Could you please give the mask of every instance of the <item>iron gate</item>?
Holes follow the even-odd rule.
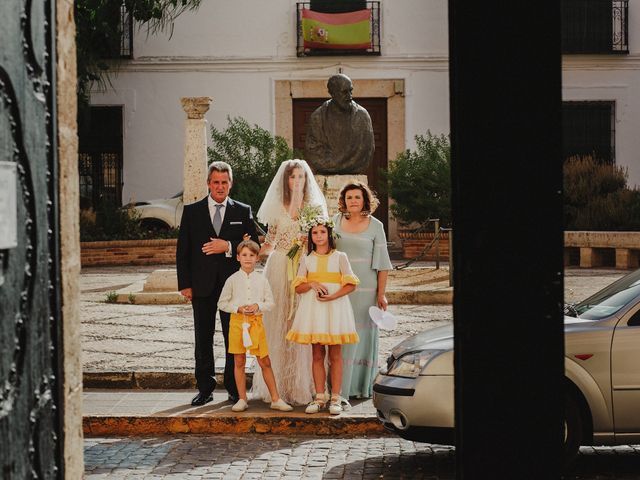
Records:
[[[13,213],[17,218],[14,227],[9,227],[7,222],[0,222],[0,229],[12,228],[16,237],[15,245],[0,245],[1,271],[0,300],[0,464],[3,479],[45,478],[62,478],[62,435],[60,402],[61,368],[61,337],[59,289],[58,220],[55,91],[55,51],[54,47],[55,29],[54,0],[1,0],[0,7],[2,26],[0,32],[0,160],[15,172],[14,180],[4,180],[16,188],[14,212],[4,212],[7,218]]]

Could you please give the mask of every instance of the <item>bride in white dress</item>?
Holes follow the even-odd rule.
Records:
[[[310,346],[287,341],[285,337],[291,326],[297,305],[296,293],[291,287],[291,283],[295,276],[297,267],[287,255],[295,240],[301,238],[298,219],[298,214],[303,205],[319,205],[323,210],[323,214],[327,215],[326,202],[306,161],[295,159],[282,162],[257,213],[257,219],[263,224],[269,225],[267,235],[260,253],[268,256],[264,272],[273,292],[275,307],[272,311],[264,312],[263,321],[266,331],[269,353],[278,391],[285,402],[294,405],[306,405],[313,397],[312,359]],[[267,402],[271,400],[260,370],[255,370],[251,392],[253,398],[260,398]],[[304,246],[299,251],[304,252]]]

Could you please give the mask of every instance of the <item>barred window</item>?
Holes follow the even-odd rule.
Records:
[[[105,203],[118,207],[122,205],[123,165],[123,110],[121,106],[91,106],[89,113],[89,118],[80,124],[79,137],[79,166],[80,188],[80,203],[82,209],[91,208],[96,209],[100,204]]]
[[[562,44],[562,53],[569,54],[628,53],[628,0],[561,0]]]
[[[563,136],[563,158],[579,155],[591,155],[597,160],[604,163],[615,163],[615,101],[565,101],[562,110]]]

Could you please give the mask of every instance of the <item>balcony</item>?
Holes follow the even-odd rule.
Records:
[[[628,0],[561,0],[562,20],[562,54],[624,54],[629,53],[628,36]]]
[[[133,24],[134,22],[133,15],[129,13],[124,3],[119,6],[115,5],[114,8],[118,10],[120,18],[118,26],[118,31],[104,39],[102,58],[109,59],[129,59],[133,58]]]
[[[345,2],[297,2],[297,56],[301,57],[310,56],[333,55],[380,55],[380,1],[375,1],[354,2],[354,9],[345,8]],[[314,9],[319,3],[323,7]]]

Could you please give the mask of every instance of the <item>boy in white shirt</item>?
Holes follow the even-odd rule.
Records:
[[[262,321],[262,312],[271,310],[274,305],[273,296],[268,281],[259,273],[254,270],[260,248],[258,244],[251,240],[244,240],[237,246],[237,258],[241,268],[226,280],[218,302],[218,309],[231,313],[229,332],[228,352],[234,355],[235,364],[234,375],[240,400],[231,408],[237,413],[248,409],[247,399],[245,366],[247,350],[256,357],[272,399],[271,408],[282,411],[292,411],[292,407],[279,397],[273,372],[268,354],[266,335]]]

